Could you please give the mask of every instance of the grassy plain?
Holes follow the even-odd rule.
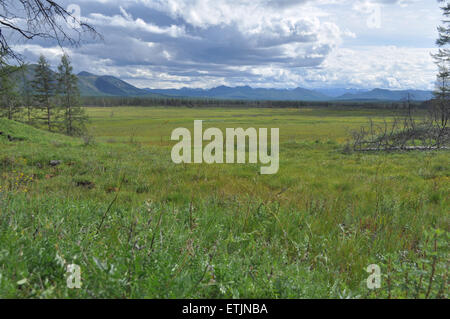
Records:
[[[378,121],[393,115],[391,111],[369,110],[292,109],[225,109],[115,107],[86,109],[91,118],[88,130],[94,139],[75,139],[38,130],[21,124],[0,119],[0,194],[0,297],[212,298],[310,298],[385,297],[404,298],[447,297],[450,172],[450,152],[345,153],[343,149],[351,130],[367,124],[368,116]],[[204,120],[204,127],[269,127],[280,127],[280,169],[277,175],[259,175],[260,165],[174,165],[170,159],[172,130],[178,127],[193,128],[193,120]],[[65,266],[72,263],[80,265],[82,272],[82,289],[67,289]],[[370,263],[380,265],[382,274],[382,288],[375,290],[366,289],[367,267]],[[61,160],[61,165],[49,166],[51,160]]]

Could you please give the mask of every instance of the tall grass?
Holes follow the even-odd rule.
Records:
[[[88,110],[93,119],[90,130],[97,142],[87,144],[80,140],[41,131],[9,121],[0,120],[0,130],[21,139],[11,143],[4,135],[0,136],[0,296],[28,298],[78,297],[99,298],[350,298],[414,298],[447,297],[449,207],[448,202],[450,169],[448,151],[377,154],[343,154],[342,149],[350,129],[365,122],[368,111],[336,113],[329,110],[254,110],[194,109],[183,113],[176,109],[115,108],[113,117],[109,108]],[[205,126],[230,127],[281,127],[280,172],[275,176],[260,176],[258,165],[174,165],[170,159],[170,130],[176,127],[191,127],[194,119],[205,119]],[[82,289],[67,288],[65,266],[72,263],[80,265],[82,272]],[[371,291],[366,287],[367,267],[376,263],[382,268],[382,288]],[[53,160],[62,161],[57,167],[48,164]]]

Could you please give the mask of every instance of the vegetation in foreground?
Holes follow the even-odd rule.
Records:
[[[92,120],[89,133],[96,138],[79,139],[46,132],[0,118],[0,296],[4,298],[201,298],[350,298],[448,298],[449,163],[449,151],[373,153],[343,153],[342,149],[351,130],[365,123],[369,114],[377,122],[390,115],[368,110],[347,112],[327,110],[261,109],[257,110],[137,108],[100,108],[87,110]],[[281,127],[280,172],[275,176],[260,176],[258,165],[174,165],[170,159],[170,131],[177,127],[191,127],[194,119],[205,119],[204,127]],[[66,284],[66,266],[73,263],[81,266],[82,289],[69,289]],[[379,264],[382,272],[381,290],[367,290],[367,268],[369,264]]]

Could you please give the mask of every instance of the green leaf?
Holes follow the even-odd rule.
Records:
[[[21,285],[19,286],[24,285],[28,282],[28,279],[26,278],[23,279],[17,282],[17,285]]]

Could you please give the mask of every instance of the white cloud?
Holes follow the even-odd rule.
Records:
[[[115,75],[143,87],[209,87],[219,85],[248,85],[256,87],[312,87],[343,86],[348,87],[431,88],[434,78],[435,68],[429,54],[432,48],[439,18],[438,4],[433,1],[400,0],[156,0],[62,0],[66,3],[80,4],[83,19],[98,28],[105,38],[104,42],[92,41],[79,48],[69,49],[77,71],[86,70],[94,73]],[[58,57],[55,45],[42,42],[34,42],[18,47],[27,56],[34,60],[39,53],[48,53],[54,66]],[[372,29],[366,22],[378,5],[382,8],[381,24]]]
[[[125,29],[132,31],[134,30],[138,30],[150,33],[159,34],[165,34],[171,37],[177,37],[186,36],[186,33],[183,27],[172,25],[168,27],[160,27],[156,25],[146,22],[142,19],[138,18],[134,20],[121,6],[122,15],[107,16],[99,13],[92,13],[85,21],[90,24],[96,27],[113,27]]]
[[[320,70],[315,72],[310,72],[310,80],[314,81],[317,74],[321,76],[318,80],[337,86],[344,85],[351,87],[373,88],[376,87],[396,89],[409,88],[418,88],[431,89],[435,78],[436,68],[431,57],[430,52],[435,50],[432,48],[416,48],[389,46],[367,46],[349,49],[343,48],[334,51],[323,64]]]

